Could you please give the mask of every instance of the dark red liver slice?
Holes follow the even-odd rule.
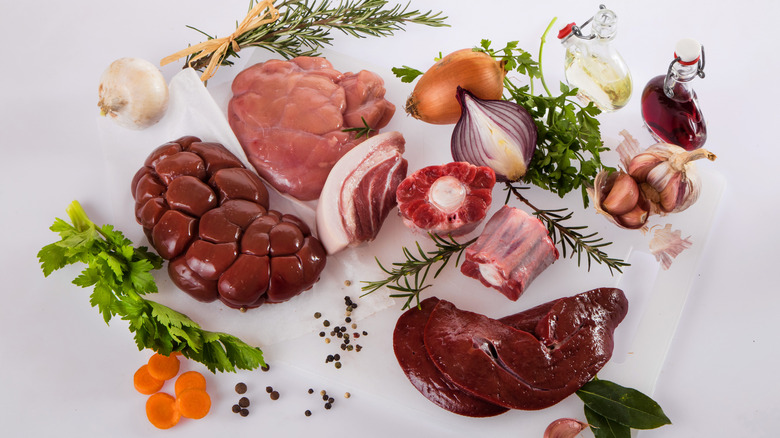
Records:
[[[533,333],[516,329],[500,321],[478,314],[458,309],[451,303],[443,300],[436,305],[429,318],[424,333],[424,344],[432,362],[443,373],[444,377],[465,391],[498,405],[509,408],[531,410],[542,409],[553,405],[572,394],[595,375],[611,357],[613,345],[613,331],[626,314],[628,303],[622,291],[612,288],[602,288],[555,301],[547,314],[540,318]],[[518,317],[516,322],[527,325],[533,319],[529,317]]]
[[[398,320],[394,331],[393,346],[396,357],[402,369],[414,387],[429,400],[441,407],[456,414],[474,417],[487,417],[505,413],[508,409],[486,401],[469,394],[447,380],[430,359],[425,348],[423,337],[424,329],[431,313],[439,300],[433,297],[422,301],[420,310],[414,307],[403,314]]]

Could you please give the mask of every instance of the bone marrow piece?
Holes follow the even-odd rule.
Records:
[[[461,271],[466,276],[480,280],[485,286],[496,289],[513,301],[517,300],[527,287],[535,278],[558,258],[559,254],[548,234],[547,230],[539,220],[519,209],[503,205],[488,221],[483,231],[475,243],[466,249]]]
[[[412,308],[400,317],[394,332],[394,350],[402,369],[414,386],[427,398],[441,407],[457,414],[471,416],[485,416],[501,414],[496,406],[508,409],[537,410],[552,406],[575,392],[595,376],[611,357],[614,345],[614,331],[627,313],[628,303],[622,290],[614,288],[600,288],[549,302],[517,314],[498,319],[459,309],[449,301],[434,299],[423,300],[420,309]]]
[[[455,162],[444,165],[425,167],[408,176],[398,187],[397,198],[400,213],[404,222],[408,227],[438,234],[442,236],[466,234],[474,229],[484,219],[492,201],[492,190],[496,181],[495,173],[491,168],[473,165],[465,162]]]

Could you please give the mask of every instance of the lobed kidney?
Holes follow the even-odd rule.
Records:
[[[159,255],[168,261],[168,274],[177,286],[199,301],[210,302],[218,299],[230,307],[244,309],[257,307],[265,303],[281,303],[311,288],[318,279],[326,263],[326,251],[305,223],[295,216],[269,209],[268,191],[258,176],[244,167],[238,158],[218,143],[201,142],[197,137],[188,136],[161,145],[150,154],[132,180],[131,189],[135,202],[135,217]]]

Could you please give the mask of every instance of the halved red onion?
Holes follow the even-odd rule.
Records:
[[[537,139],[537,130],[533,118],[524,107],[506,100],[485,100],[478,98],[467,90],[457,87],[457,97],[461,107],[461,116],[454,129],[451,141],[451,150],[454,161],[465,161],[478,166],[486,166],[495,170],[497,181],[515,181],[524,176],[535,151]]]

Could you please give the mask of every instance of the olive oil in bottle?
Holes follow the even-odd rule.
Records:
[[[620,54],[612,47],[611,42],[616,35],[617,19],[615,13],[601,5],[600,10],[581,27],[590,23],[593,32],[589,35],[583,35],[580,27],[573,22],[560,31],[558,36],[566,50],[564,67],[566,80],[570,86],[578,88],[578,94],[582,99],[592,102],[603,111],[610,112],[622,108],[629,102],[633,89],[631,76],[628,67]]]

